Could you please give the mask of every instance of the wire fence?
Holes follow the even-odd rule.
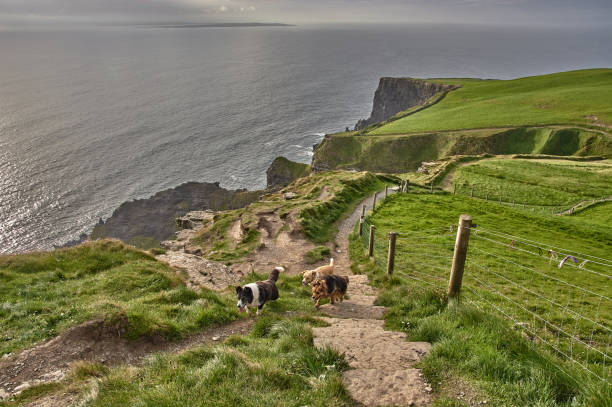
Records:
[[[472,185],[464,185],[460,184],[453,187],[454,193],[499,204],[508,207],[513,207],[543,214],[556,215],[567,215],[603,202],[612,202],[612,196],[595,197],[584,199],[583,201],[571,203],[541,204],[536,204],[529,202],[525,199],[515,199],[511,196],[500,191],[493,191],[480,187]]]
[[[579,252],[549,243],[517,236],[479,224],[471,228],[467,258],[464,270],[461,298],[479,308],[487,309],[509,320],[528,340],[549,348],[560,360],[569,361],[597,379],[612,384],[612,355],[610,347],[612,340],[612,259]],[[394,276],[407,284],[444,290],[448,288],[458,226],[441,224],[430,229],[399,233],[396,239]],[[374,261],[382,268],[386,268],[389,248],[389,232],[375,228],[373,235]],[[366,216],[363,220],[361,239],[368,248],[372,216]]]

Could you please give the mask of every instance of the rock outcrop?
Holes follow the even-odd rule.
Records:
[[[225,189],[219,186],[219,183],[207,183],[189,182],[174,188],[159,192],[149,198],[126,202],[116,209],[109,219],[96,225],[89,239],[108,238],[117,238],[127,243],[143,248],[157,247],[160,242],[172,236],[176,230],[177,224],[176,218],[190,211],[207,209],[216,210],[225,210],[241,208],[257,200],[263,191],[256,191],[238,190],[234,191]]]
[[[295,180],[302,177],[307,176],[310,172],[310,166],[306,164],[298,163],[291,161],[284,157],[277,157],[272,163],[266,172],[267,178],[267,189],[277,189],[286,186]]]
[[[452,85],[434,83],[416,79],[408,78],[398,78],[382,77],[380,81],[379,85],[375,93],[372,112],[370,118],[358,121],[354,130],[360,130],[372,124],[384,121],[403,111],[415,106],[422,105],[439,92],[446,91],[453,89]]]

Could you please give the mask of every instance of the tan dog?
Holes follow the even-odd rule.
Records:
[[[327,275],[316,279],[312,282],[312,298],[315,303],[315,307],[319,309],[320,301],[324,298],[330,298],[331,304],[333,304],[337,301],[342,302],[346,293],[349,281],[348,276]]]
[[[302,285],[306,285],[309,284],[316,279],[326,275],[332,275],[334,270],[334,261],[331,257],[329,265],[322,266],[317,268],[313,270],[308,270],[303,272],[303,276]]]

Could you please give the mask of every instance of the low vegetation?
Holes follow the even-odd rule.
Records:
[[[327,257],[329,257],[331,253],[329,248],[325,246],[317,246],[317,247],[310,251],[306,253],[306,259],[309,264],[314,264],[323,260]]]
[[[161,334],[169,338],[178,338],[196,330],[239,318],[232,301],[211,291],[204,290],[199,294],[187,289],[185,285],[168,266],[156,261],[151,255],[127,246],[118,241],[105,240],[89,243],[76,248],[8,256],[0,256],[0,317],[0,354],[13,353],[56,336],[68,328],[91,319],[102,318],[111,323],[127,317],[126,336],[134,338],[155,334]]]

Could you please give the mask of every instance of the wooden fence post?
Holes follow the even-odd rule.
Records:
[[[374,237],[375,229],[376,229],[374,225],[371,225],[370,228],[369,236],[368,253],[368,257],[372,257],[373,256],[374,244]]]
[[[362,236],[363,234],[363,227],[364,219],[365,218],[361,217],[359,223],[359,236]]]
[[[410,185],[409,180],[406,180],[405,187],[405,192],[408,193],[409,191],[409,187]]]
[[[362,218],[365,217],[366,207],[366,205],[363,205],[362,208],[362,214],[361,216]]]
[[[453,191],[454,196],[456,194],[456,190],[457,186],[455,182],[454,184]]]
[[[373,201],[372,212],[374,213],[376,207],[376,203],[377,197],[378,192],[375,192],[374,194]]]
[[[385,200],[388,196],[388,186],[385,186]]]
[[[488,202],[489,193],[487,191],[486,196],[486,201]]]
[[[452,299],[458,299],[460,293],[469,240],[470,234],[470,230],[472,226],[472,216],[464,214],[459,217],[459,227],[458,227],[451,272],[448,290],[448,297]]]
[[[431,182],[430,185],[430,191],[432,195],[434,193],[433,186],[433,182]]]
[[[397,233],[395,232],[390,232],[389,235],[389,248],[388,253],[387,270],[387,274],[391,275],[393,273],[394,269],[395,248]]]
[[[525,209],[525,200],[523,203],[523,209]]]

